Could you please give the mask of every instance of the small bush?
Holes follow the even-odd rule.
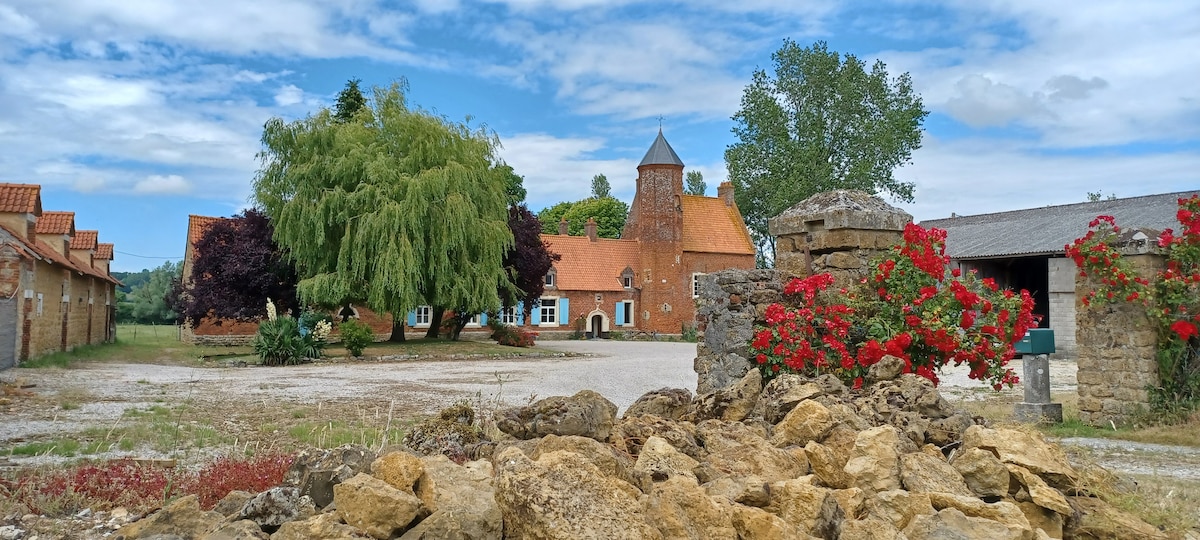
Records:
[[[297,320],[287,316],[273,318],[261,322],[252,343],[253,350],[262,360],[264,365],[274,366],[298,364],[304,358],[307,347],[304,339],[300,334]]]
[[[533,332],[529,332],[517,327],[498,322],[498,318],[490,319],[488,325],[492,332],[491,338],[501,345],[517,347],[530,347],[534,346],[537,334]]]
[[[338,328],[341,336],[342,343],[350,356],[361,356],[365,348],[374,341],[374,334],[371,328],[366,324],[356,320],[352,319],[340,323]]]
[[[698,342],[698,332],[694,324],[682,324],[681,337],[683,341],[693,343]]]

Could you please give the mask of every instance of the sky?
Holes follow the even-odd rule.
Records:
[[[895,203],[919,220],[1081,202],[1092,192],[1122,197],[1200,189],[1200,3],[1189,1],[972,1],[692,0],[648,2],[629,0],[255,0],[0,0],[0,182],[41,184],[44,210],[74,210],[77,229],[100,229],[100,241],[116,243],[113,271],[135,271],[183,257],[188,214],[230,216],[249,206],[263,123],[273,117],[295,120],[333,103],[348,79],[359,78],[365,89],[407,79],[411,104],[494,131],[502,143],[501,157],[523,177],[531,210],[588,196],[592,175],[605,173],[616,197],[631,201],[637,165],[660,127],[689,170],[702,171],[711,196],[726,175],[723,156],[743,91],[756,69],[771,70],[771,55],[789,38],[804,46],[824,40],[833,51],[884,62],[892,77],[908,72],[928,111],[922,146],[895,175],[916,185],[914,204]]]

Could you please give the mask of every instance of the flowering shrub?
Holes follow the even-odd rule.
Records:
[[[1200,405],[1200,280],[1200,195],[1178,200],[1177,220],[1181,226],[1178,237],[1172,228],[1164,229],[1157,239],[1157,245],[1166,256],[1166,267],[1150,279],[1134,276],[1128,261],[1122,258],[1116,246],[1120,230],[1111,216],[1100,216],[1091,222],[1087,234],[1066,247],[1067,253],[1080,269],[1081,276],[1092,278],[1096,286],[1081,299],[1086,305],[1131,302],[1144,306],[1157,325],[1158,347],[1156,358],[1159,369],[1160,387],[1150,389],[1153,408],[1161,411],[1181,407],[1190,409]]]
[[[767,380],[785,372],[813,374],[832,373],[855,387],[859,387],[868,368],[888,354],[904,360],[903,373],[915,373],[938,384],[937,371],[947,363],[970,365],[970,378],[986,381],[997,389],[1019,381],[1006,364],[1015,355],[1014,346],[1036,322],[1032,313],[1033,301],[1027,291],[1000,290],[994,280],[948,269],[949,258],[944,255],[945,231],[908,224],[901,244],[893,248],[855,290],[828,291],[835,279],[827,273],[790,281],[783,291],[794,305],[771,304],[765,311],[766,326],[757,329],[752,345],[759,368]]]
[[[491,317],[488,322],[488,326],[492,330],[491,339],[496,340],[498,344],[507,346],[520,347],[533,347],[538,333],[524,330],[518,327],[505,324],[499,321],[499,317]]]
[[[366,324],[354,319],[350,319],[339,324],[338,328],[343,345],[350,356],[361,356],[365,348],[374,341],[374,334],[372,329]]]
[[[262,360],[264,365],[293,365],[312,358],[320,358],[332,326],[327,315],[309,311],[303,312],[297,320],[287,315],[278,317],[274,303],[268,298],[266,306],[267,320],[261,322],[251,344],[254,351]]]

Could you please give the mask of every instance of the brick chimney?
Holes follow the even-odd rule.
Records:
[[[597,224],[593,218],[589,218],[585,225],[585,230],[587,236],[591,242],[596,242],[598,238],[597,233]]]
[[[566,219],[562,218],[558,225],[558,235],[562,235],[565,236],[569,235],[569,225]]]
[[[718,189],[718,197],[724,201],[726,205],[731,207],[735,204],[733,184],[729,181],[726,181],[719,184]]]

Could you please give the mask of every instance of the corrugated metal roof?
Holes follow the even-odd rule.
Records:
[[[951,258],[962,259],[1062,254],[1065,246],[1086,233],[1090,221],[1101,215],[1112,215],[1119,226],[1125,229],[1142,228],[1161,230],[1168,227],[1178,229],[1179,225],[1175,218],[1179,198],[1188,198],[1200,192],[1188,191],[1011,211],[1005,212],[922,221],[920,225],[927,228],[935,227],[947,231],[946,252]]]
[[[665,139],[660,128],[656,138],[640,163],[638,167],[649,165],[675,165],[680,167],[684,167],[684,164],[673,149]]]
[[[696,252],[738,254],[755,254],[754,247],[743,219],[736,206],[727,205],[723,199],[702,196],[682,195],[683,215],[682,250]]]
[[[556,284],[558,290],[587,291],[621,291],[625,290],[620,281],[621,273],[627,268],[638,267],[639,255],[639,242],[632,240],[598,238],[594,243],[586,236],[541,235],[551,252],[559,254],[562,258],[554,264]]]

